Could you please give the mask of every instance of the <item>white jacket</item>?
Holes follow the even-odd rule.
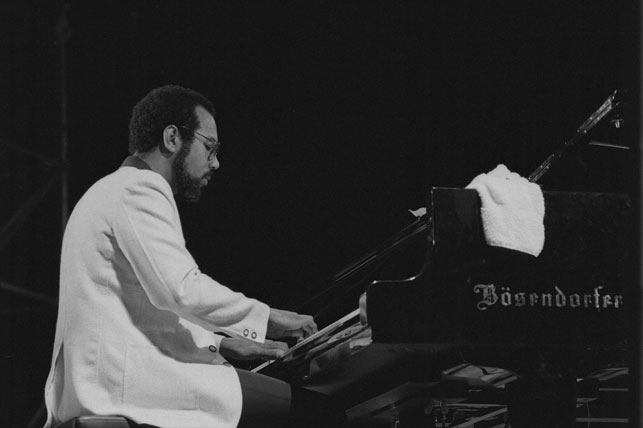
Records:
[[[217,331],[261,341],[265,340],[269,306],[229,289],[201,272],[185,247],[179,216],[171,188],[162,176],[150,170],[125,166],[93,185],[81,199],[70,216],[63,241],[61,261],[59,308],[51,370],[44,390],[48,414],[46,427],[79,415],[121,415],[138,422],[164,427],[235,427],[239,420],[242,402],[240,385],[236,372],[217,351],[221,338],[212,333]]]

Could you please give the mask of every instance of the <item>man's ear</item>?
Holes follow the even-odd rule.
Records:
[[[180,150],[182,143],[181,137],[178,130],[176,126],[172,125],[168,125],[163,131],[163,141],[159,148],[161,152],[164,156],[169,157],[176,153]]]

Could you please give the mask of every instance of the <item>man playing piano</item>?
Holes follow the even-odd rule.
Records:
[[[195,202],[219,165],[217,154],[219,142],[212,103],[196,91],[176,86],[165,86],[151,91],[133,109],[130,125],[130,153],[119,169],[95,183],[79,201],[69,219],[62,245],[59,307],[51,370],[46,383],[47,427],[83,415],[120,415],[136,423],[164,427],[219,427],[252,426],[286,420],[291,406],[291,389],[288,384],[265,376],[236,370],[225,359],[276,359],[288,348],[284,343],[268,340],[290,336],[306,337],[318,330],[312,317],[277,309],[233,291],[200,271],[185,245],[174,195]]]

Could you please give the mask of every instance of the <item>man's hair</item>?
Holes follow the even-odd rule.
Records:
[[[212,103],[205,97],[196,91],[176,85],[167,85],[152,90],[136,104],[133,108],[129,126],[129,148],[130,154],[148,152],[162,143],[163,131],[169,125],[176,125],[183,141],[190,143],[199,124],[195,111],[196,106],[201,106],[214,117],[215,113]]]

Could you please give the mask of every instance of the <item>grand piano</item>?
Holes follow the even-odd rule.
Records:
[[[545,192],[545,246],[539,257],[486,245],[480,218],[480,200],[474,189],[432,188],[427,198],[427,214],[405,229],[402,234],[346,271],[356,277],[378,258],[396,259],[404,265],[405,247],[422,248],[423,260],[416,273],[401,279],[369,279],[365,290],[353,287],[352,311],[324,325],[319,333],[292,347],[283,358],[258,366],[253,370],[328,396],[344,409],[351,427],[398,426],[490,426],[535,427],[573,426],[581,402],[588,409],[597,400],[601,373],[626,373],[634,354],[638,280],[635,267],[633,206],[626,195],[603,193]],[[612,421],[631,422],[633,405],[627,399],[618,405],[625,411]]]

